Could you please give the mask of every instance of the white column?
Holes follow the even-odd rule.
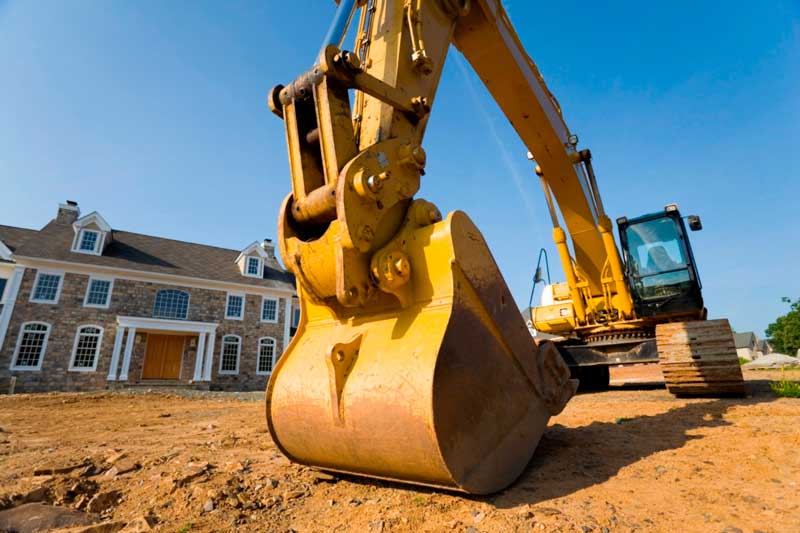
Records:
[[[116,331],[116,335],[112,354],[107,379],[110,381],[114,381],[117,379],[119,362],[121,351],[125,328],[121,326],[117,326]]]
[[[122,366],[119,377],[119,381],[127,381],[130,363],[136,335],[136,328],[130,327],[128,330]]]
[[[193,381],[197,382],[202,380],[203,368],[203,362],[205,354],[205,346],[206,332],[200,332],[199,334],[196,352],[196,359],[194,372]]]
[[[5,290],[6,298],[2,299],[3,295],[0,293],[0,300],[3,303],[2,312],[0,312],[0,348],[1,350],[6,336],[8,326],[12,315],[16,299],[18,295],[22,280],[25,271],[25,267],[15,267],[14,272],[11,277]]]
[[[205,381],[210,381],[211,379],[214,354],[215,341],[216,337],[216,331],[209,332],[209,338],[206,350],[205,363],[204,374],[202,379]]]
[[[289,344],[290,336],[290,330],[292,318],[292,298],[286,298],[285,311],[284,316],[285,320],[284,327],[284,337],[282,349],[281,353],[276,353],[276,357],[275,360],[281,356],[283,350],[284,352]]]

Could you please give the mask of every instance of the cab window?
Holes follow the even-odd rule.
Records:
[[[670,216],[632,224],[625,229],[628,246],[629,267],[640,295],[646,299],[660,297],[679,292],[682,286],[690,281],[690,277],[685,246],[681,238],[681,232],[677,221]]]

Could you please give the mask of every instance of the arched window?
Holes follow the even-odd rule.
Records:
[[[166,290],[159,290],[156,295],[153,316],[154,318],[173,319],[180,319],[184,320],[188,318],[189,293],[180,290],[168,289]]]
[[[227,335],[222,338],[221,348],[219,374],[238,374],[239,370],[239,360],[241,349],[241,338],[235,335]]]
[[[82,371],[87,372],[96,370],[102,340],[103,328],[98,326],[86,325],[78,328],[75,339],[69,369],[71,371]]]
[[[49,324],[42,322],[28,322],[21,325],[13,359],[12,370],[40,370],[41,368],[51,328]]]
[[[271,373],[276,359],[276,339],[269,337],[264,337],[259,340],[258,347],[257,370],[257,374],[263,375],[267,375]]]

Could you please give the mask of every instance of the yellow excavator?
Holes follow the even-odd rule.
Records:
[[[443,217],[433,203],[415,197],[427,164],[423,138],[448,50],[452,43],[468,60],[534,157],[548,192],[557,199],[572,239],[575,259],[569,298],[553,298],[570,316],[550,306],[541,322],[570,342],[581,342],[585,325],[628,328],[639,320],[619,258],[609,253],[615,242],[585,169],[588,155],[577,150],[557,103],[518,38],[499,0],[339,0],[336,14],[313,66],[289,84],[270,91],[269,108],[284,121],[292,184],[278,216],[278,242],[284,264],[295,274],[302,314],[296,333],[274,369],[266,391],[267,424],[274,442],[290,460],[323,469],[482,494],[498,491],[511,484],[528,464],[550,418],[561,411],[578,388],[563,355],[563,343],[535,343],[480,232],[462,211]],[[342,47],[355,20],[355,44],[350,52]]]
[[[597,213],[597,236],[604,246],[605,255],[571,255],[549,184],[538,165],[535,172],[540,175],[553,225],[553,235],[567,282],[544,285],[541,306],[531,308],[529,325],[555,343],[584,391],[603,390],[609,386],[609,366],[648,363],[659,363],[669,391],[679,396],[742,396],[745,390],[731,329],[727,320],[707,320],[697,268],[686,227],[693,231],[702,229],[700,218],[694,214],[683,219],[676,204],[669,204],[662,210],[634,218],[620,217],[617,221],[622,255],[613,240],[610,219],[605,215],[590,162],[591,153],[582,149],[579,156],[587,165],[593,210]],[[543,280],[541,267],[537,265],[534,286]],[[571,215],[561,211],[568,226]],[[568,200],[564,204],[575,205]]]

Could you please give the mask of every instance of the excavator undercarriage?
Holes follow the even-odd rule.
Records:
[[[608,389],[610,379],[609,367],[614,366],[638,364],[658,364],[669,392],[677,396],[700,396],[704,397],[743,396],[746,391],[733,339],[733,333],[726,319],[671,322],[656,325],[654,329],[614,334],[595,335],[586,342],[576,339],[569,339],[554,343],[570,369],[572,377],[579,380],[581,391],[599,391]]]

